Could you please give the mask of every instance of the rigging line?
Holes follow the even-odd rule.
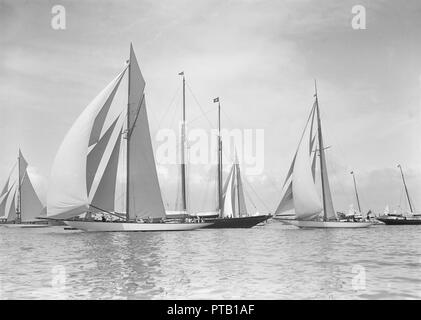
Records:
[[[173,106],[175,100],[178,96],[179,94],[179,90],[181,86],[181,84],[180,83],[172,98],[170,103],[169,104],[166,108],[161,118],[161,119],[158,124],[158,128],[160,128],[162,124],[166,118],[166,117],[170,112],[171,106]]]
[[[251,203],[253,207],[257,210],[258,209],[256,205],[252,199],[252,198],[246,188],[243,188],[244,191],[247,198]]]
[[[202,113],[204,117],[208,122],[211,128],[215,127],[211,122],[207,116],[206,115],[202,107],[198,101],[198,100],[194,94],[191,87],[190,86],[188,82],[186,82],[186,84],[197,105]]]
[[[253,187],[249,181],[248,182],[247,176],[244,176],[244,179],[243,179],[247,184],[256,196],[258,200],[259,200],[268,211],[269,213],[270,211],[270,210],[266,205],[264,201],[262,200]]]
[[[193,118],[193,119],[186,122],[186,124],[191,124],[193,122],[198,120],[202,118],[204,116],[199,116],[195,118]],[[207,114],[213,111],[215,111],[215,108],[213,107],[211,108],[206,111],[205,110],[205,114]]]
[[[296,150],[295,154],[297,153],[300,146],[304,137],[305,132],[309,124],[312,114],[314,117],[314,111],[316,105],[314,101],[313,104],[307,120],[306,125],[305,125],[300,138],[299,143]],[[234,123],[231,118],[226,112],[224,108],[222,111],[222,112],[228,120],[232,123]],[[288,177],[287,176],[283,184],[282,191],[285,186],[288,179]],[[295,159],[295,156],[294,157]]]
[[[10,179],[12,175],[14,170],[16,167],[18,163],[17,159],[14,163],[14,164],[9,172],[10,172],[7,180],[5,181],[8,182],[8,187],[10,184]],[[6,191],[7,192],[11,190],[11,187]],[[14,184],[13,182],[12,187]],[[2,196],[1,194],[0,196]]]

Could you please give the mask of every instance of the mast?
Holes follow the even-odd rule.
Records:
[[[355,175],[353,171],[351,171],[351,175],[353,176],[354,188],[356,196],[359,212],[362,213],[361,207],[360,205],[359,196],[358,194],[356,182]]]
[[[126,221],[129,222],[130,218],[129,208],[130,206],[129,190],[130,168],[130,142],[129,144],[130,136],[130,83],[131,79],[130,64],[131,64],[130,57],[128,63],[129,61],[128,72],[128,94],[127,115],[127,122],[126,143]]]
[[[317,113],[318,129],[319,150],[320,160],[320,168],[321,180],[322,190],[323,210],[323,221],[327,221],[326,203],[325,194],[324,177],[323,173],[324,168],[323,167],[323,151],[322,153],[323,147],[321,126],[321,122],[320,115],[318,100],[317,89],[316,79],[315,82],[315,88],[316,108]]]
[[[186,148],[186,119],[185,96],[185,79],[184,72],[181,72],[178,74],[183,76],[183,96],[182,121],[181,144],[182,148],[181,159],[181,171],[182,193],[182,210],[187,213],[187,205],[186,182],[186,165],[185,161],[186,155],[185,156]]]
[[[241,215],[240,206],[240,171],[238,158],[236,150],[235,152],[235,164],[234,162],[235,170],[235,174],[234,178],[236,179],[236,186],[238,210],[238,217],[242,216]]]
[[[403,182],[406,194],[410,209],[411,213],[413,213],[413,209],[410,199],[407,187],[404,176],[401,165],[399,163],[397,167],[400,169],[401,175]]]
[[[22,209],[21,202],[22,204],[21,199],[21,175],[20,158],[20,150],[19,148],[18,161],[18,204],[17,217],[18,223],[21,223],[21,207]]]
[[[239,167],[237,167],[237,174],[236,178],[237,182],[237,194],[238,210],[238,217],[241,217],[240,204],[240,196],[239,175],[240,177]]]
[[[221,128],[221,107],[219,97],[218,97],[213,100],[214,103],[218,102],[218,198],[219,214],[221,218],[222,216],[222,149]]]

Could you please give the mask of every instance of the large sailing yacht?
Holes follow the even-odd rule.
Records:
[[[284,220],[282,222],[302,228],[361,228],[370,226],[372,223],[364,222],[357,222],[339,221],[336,213],[334,209],[329,183],[326,161],[325,148],[323,142],[320,114],[317,92],[316,87],[315,100],[288,173],[284,183],[284,195],[274,215],[280,216],[285,211],[289,211],[294,208],[295,219]],[[317,158],[319,158],[320,169],[321,199],[316,185],[316,172]]]
[[[165,218],[165,211],[158,179],[151,139],[144,93],[145,83],[131,44],[130,49],[130,58],[122,71],[99,94],[83,111],[66,135],[56,155],[51,172],[50,183],[47,199],[47,214],[50,219],[62,219],[70,227],[88,231],[171,231],[199,229],[212,223],[188,223],[168,222]],[[113,99],[126,72],[128,80],[127,109],[123,104],[109,121],[110,125],[105,125]],[[118,179],[119,159],[125,166],[125,212],[116,212],[116,186]],[[102,221],[93,220],[89,217],[100,214]],[[120,150],[124,150],[125,157],[120,157]]]
[[[385,213],[382,217],[377,217],[377,221],[378,220],[388,225],[421,225],[421,214],[414,212],[414,207],[411,201],[406,183],[402,168],[400,164],[397,166],[400,170],[401,176],[405,192],[406,197],[410,211],[410,212],[402,214],[397,214],[395,213],[390,215],[389,210],[388,206],[386,211],[385,209]]]
[[[22,154],[20,148],[17,162],[13,167],[5,184],[0,195],[0,215],[5,223],[3,225],[7,227],[24,228],[32,228],[47,227],[48,225],[47,221],[40,220],[37,218],[45,216],[45,208],[35,190],[28,173],[28,163]]]

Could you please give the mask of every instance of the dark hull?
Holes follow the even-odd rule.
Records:
[[[257,216],[244,217],[234,218],[224,218],[208,219],[204,219],[205,222],[213,222],[213,224],[204,228],[208,229],[213,229],[236,228],[249,228],[253,227],[258,224],[265,221],[271,217],[268,215],[261,215]]]
[[[392,218],[378,218],[376,219],[386,224],[387,225],[421,225],[421,219],[413,219],[409,218],[405,219],[399,218],[400,219]]]

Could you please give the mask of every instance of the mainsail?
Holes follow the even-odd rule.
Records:
[[[120,150],[126,148],[126,220],[149,217],[154,218],[163,218],[165,213],[158,180],[148,122],[144,93],[145,83],[137,62],[132,46],[130,46],[130,60],[122,72],[113,79],[85,109],[68,132],[59,149],[54,162],[50,179],[50,186],[47,199],[48,209],[48,216],[60,219],[68,219],[87,212],[115,212],[117,182],[119,175],[119,161],[125,160],[120,155]],[[113,98],[116,94],[120,83],[128,68],[128,90],[127,107],[113,104]],[[111,124],[108,128],[103,127],[108,117]],[[112,107],[118,112],[109,112]],[[128,118],[125,126],[124,119]]]
[[[128,122],[129,124],[127,136],[128,159],[127,168],[127,193],[128,202],[127,209],[130,219],[151,217],[150,218],[165,218],[165,211],[160,189],[150,134],[144,91],[145,83],[132,47],[131,45],[130,50],[129,85],[128,112]]]
[[[292,189],[295,214],[298,219],[305,219],[312,218],[317,215],[322,211],[322,207],[311,169],[311,154],[309,154],[310,143],[310,139],[303,139],[296,154],[292,176]]]

